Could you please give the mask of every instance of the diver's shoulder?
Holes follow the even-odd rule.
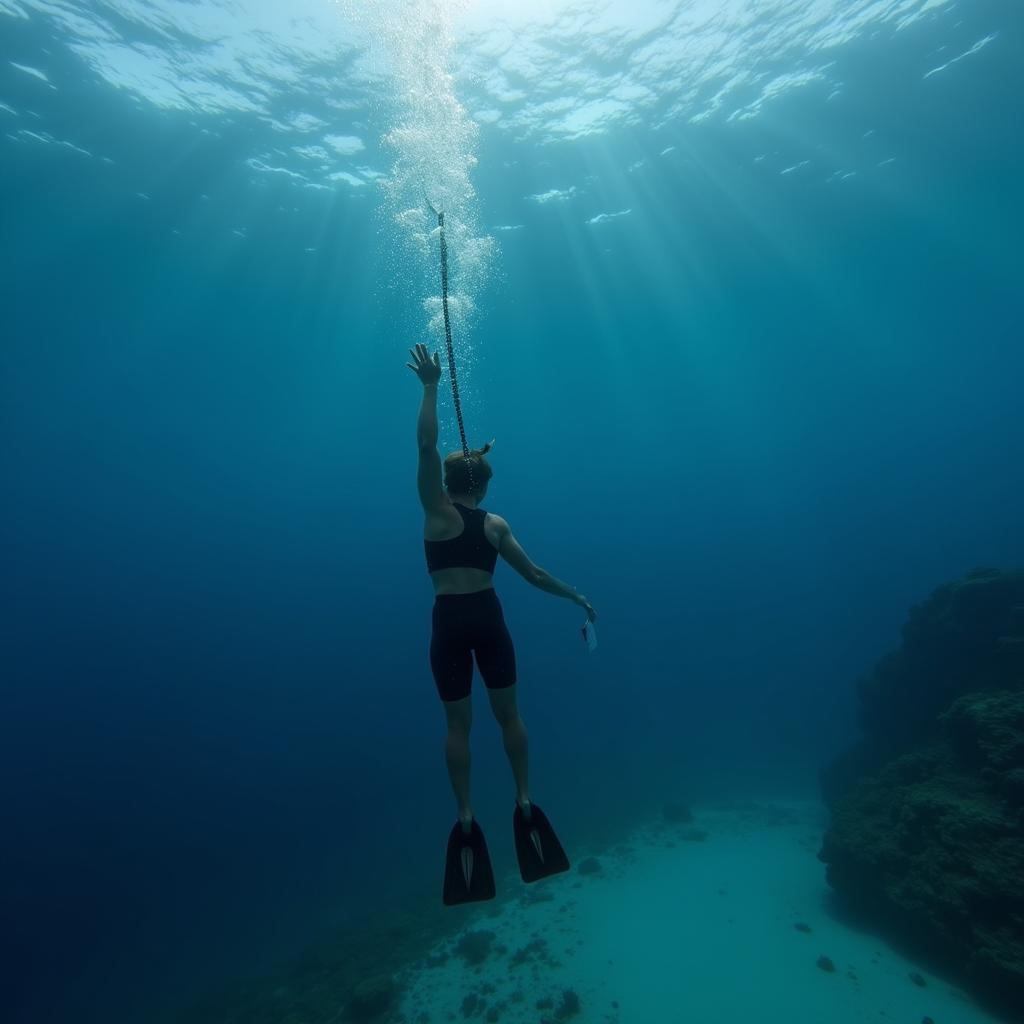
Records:
[[[493,512],[487,511],[485,521],[488,526],[492,526],[501,533],[508,532],[510,529],[509,525],[503,517]]]

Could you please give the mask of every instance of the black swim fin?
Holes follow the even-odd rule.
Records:
[[[450,834],[448,842],[443,890],[443,901],[445,905],[455,905],[470,902],[490,900],[495,897],[495,883],[493,870],[483,832],[474,818],[469,834],[465,832],[461,823],[457,821]]]
[[[551,875],[570,870],[570,862],[547,817],[537,805],[531,802],[529,818],[517,802],[513,820],[515,845],[521,876],[524,882],[530,883]]]

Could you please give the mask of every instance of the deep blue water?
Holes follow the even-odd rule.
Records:
[[[246,162],[309,141],[267,124],[306,111],[366,140],[361,160],[387,174],[388,104],[373,83],[344,115],[325,106],[323,89],[280,77],[246,93],[262,111],[165,104],[103,73],[48,4],[0,2],[0,417],[1,689],[0,766],[3,1017],[7,1022],[129,1021],[301,946],[328,923],[437,882],[452,806],[442,756],[443,720],[426,663],[430,602],[415,489],[417,383],[402,364],[427,325],[410,282],[435,271],[397,253],[375,181],[316,190],[288,173],[261,173]],[[818,768],[855,733],[855,679],[895,643],[908,607],[972,566],[1024,564],[1021,301],[1023,8],[987,0],[937,5],[907,27],[870,20],[822,54],[779,53],[774,71],[828,65],[823,80],[781,91],[750,118],[729,117],[738,100],[697,121],[662,97],[573,138],[515,121],[518,99],[481,123],[474,176],[479,222],[502,247],[479,296],[466,408],[471,444],[497,437],[488,506],[506,517],[533,559],[586,593],[600,613],[601,650],[588,657],[577,635],[582,616],[499,568],[497,583],[518,648],[521,701],[533,744],[535,792],[571,830],[679,796],[815,794]],[[512,793],[496,730],[480,706],[474,740],[475,803],[482,820],[509,811]],[[164,45],[200,45],[160,30],[156,4],[80,6],[151,61]],[[346,76],[346,62],[323,49],[301,71]],[[483,108],[470,72],[453,85],[470,113]],[[615,69],[622,41],[612,32],[591,68]],[[213,4],[175,11],[183,25]],[[180,67],[185,95],[200,80]],[[528,198],[576,188],[565,200]],[[458,440],[446,411],[444,445]]]

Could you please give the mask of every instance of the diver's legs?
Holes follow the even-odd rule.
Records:
[[[528,738],[525,726],[519,714],[516,701],[517,691],[516,685],[497,689],[487,690],[494,715],[502,729],[504,748],[509,760],[514,777],[517,791],[517,801],[521,804],[529,804],[528,766]]]
[[[446,761],[453,791],[457,802],[459,818],[467,829],[473,815],[470,800],[470,753],[469,736],[472,719],[471,696],[459,700],[443,702],[447,718]]]

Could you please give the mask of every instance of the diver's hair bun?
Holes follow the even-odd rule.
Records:
[[[493,439],[481,448],[453,451],[444,458],[444,485],[451,493],[467,493],[478,490],[493,476],[493,471],[485,456],[493,447],[494,443]]]

